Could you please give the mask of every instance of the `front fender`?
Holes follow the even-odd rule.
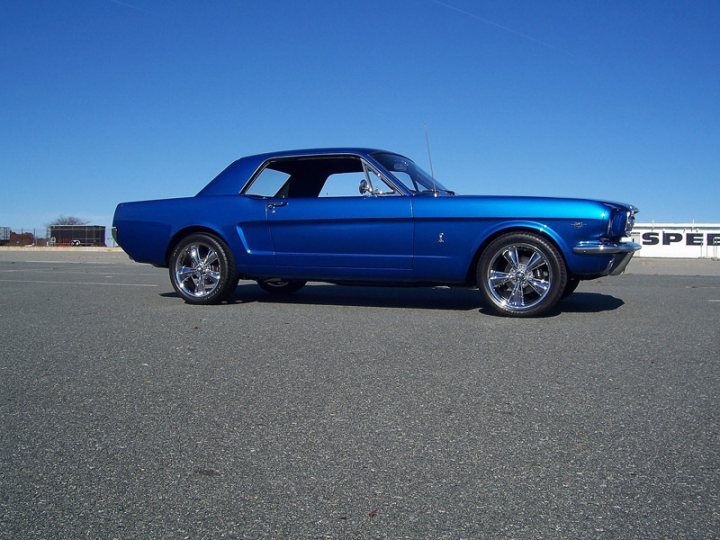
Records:
[[[549,237],[560,250],[565,259],[572,253],[571,248],[563,238],[550,224],[531,220],[526,220],[519,219],[506,221],[495,224],[483,232],[476,240],[471,251],[472,256],[480,252],[481,249],[496,237],[507,232],[520,231],[526,231],[535,232],[544,236]]]

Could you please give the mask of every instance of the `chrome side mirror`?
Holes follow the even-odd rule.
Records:
[[[359,193],[362,195],[369,194],[373,194],[373,190],[371,185],[370,184],[367,179],[363,179],[360,181],[359,188]]]

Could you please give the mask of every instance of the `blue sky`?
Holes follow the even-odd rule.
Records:
[[[115,205],[121,201],[194,195],[225,166],[240,156],[274,150],[326,146],[370,146],[401,152],[428,169],[425,129],[429,131],[435,175],[458,193],[591,197],[635,203],[641,209],[639,221],[720,222],[720,1],[575,1],[569,2],[437,0],[240,1],[176,2],[161,0],[5,0],[0,11],[0,226],[40,228],[60,214],[78,216],[109,227]]]

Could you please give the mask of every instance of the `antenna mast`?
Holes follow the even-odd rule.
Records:
[[[427,126],[425,126],[425,135],[428,155],[431,174],[431,178],[433,183],[433,191],[437,197],[437,191],[432,161],[430,147],[428,131]]]

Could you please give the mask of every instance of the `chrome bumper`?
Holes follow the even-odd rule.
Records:
[[[642,248],[639,244],[632,242],[583,242],[573,248],[573,253],[581,255],[613,255],[604,273],[606,275],[619,275],[624,271],[635,252]]]

